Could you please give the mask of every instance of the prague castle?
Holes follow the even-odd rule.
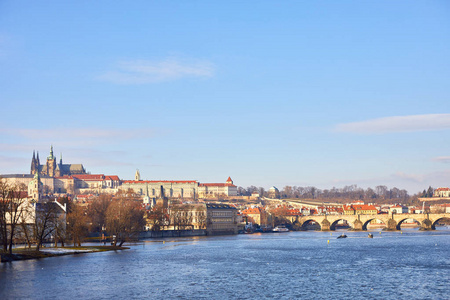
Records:
[[[42,165],[40,163],[39,156],[38,152],[36,157],[34,150],[31,165],[31,169],[30,174],[35,175],[33,174],[39,173],[39,175],[45,175],[51,177],[55,177],[68,176],[78,174],[87,174],[82,164],[63,164],[62,159],[62,155],[61,155],[59,163],[56,162],[56,158],[53,154],[53,146],[51,146],[50,154],[47,158],[46,164]]]
[[[120,180],[117,175],[91,174],[87,172],[82,164],[63,164],[62,155],[58,163],[53,153],[53,146],[51,146],[50,153],[46,160],[45,164],[40,164],[39,152],[33,151],[30,174],[18,174],[0,175],[0,177],[13,184],[24,184],[28,186],[33,183],[34,187],[42,184],[42,193],[76,194],[91,193],[107,193],[114,194],[120,190],[127,191],[132,190],[134,194],[144,196],[148,198],[168,197],[169,198],[193,198],[222,197],[237,196],[237,188],[230,177],[223,183],[201,183],[196,180],[141,180],[138,169],[135,175],[135,180]],[[37,183],[33,181],[40,181]]]

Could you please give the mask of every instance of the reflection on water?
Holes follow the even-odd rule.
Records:
[[[448,299],[447,285],[450,278],[450,229],[439,228],[432,232],[420,232],[415,229],[407,229],[397,232],[372,231],[374,239],[367,238],[367,232],[346,232],[348,239],[336,239],[341,232],[298,232],[212,237],[172,238],[157,240],[148,240],[132,246],[130,250],[122,251],[84,254],[1,264],[0,269],[0,299],[28,298],[41,299],[69,299],[145,298],[170,299],[174,298],[189,299],[255,299],[268,298],[291,299],[303,298],[314,299],[347,298]]]

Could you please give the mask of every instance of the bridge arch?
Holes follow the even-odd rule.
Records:
[[[448,217],[442,216],[444,217],[441,217],[432,222],[431,227],[432,230],[435,230],[436,229],[436,225],[438,225],[438,222],[441,221],[445,220],[447,221],[447,225],[450,220],[450,217]]]
[[[386,223],[386,222],[379,218],[373,217],[375,218],[371,218],[367,220],[363,223],[362,229],[364,230],[368,230],[369,223],[370,225],[372,221],[379,221],[382,223],[376,223],[379,224],[385,225],[382,227],[385,228],[389,225],[387,224]]]
[[[321,223],[316,220],[312,218],[309,218],[304,221],[303,222],[301,226],[301,230],[305,231],[308,230],[321,230],[322,228]]]
[[[339,222],[344,221],[343,223],[347,225],[345,226],[348,226],[348,228],[353,228],[352,223],[345,218],[345,216],[342,216],[344,217],[334,220],[330,225],[330,230],[335,231],[337,228],[339,224]]]
[[[409,220],[413,220],[416,224],[422,227],[428,227],[426,226],[422,226],[425,224],[421,224],[426,221],[428,220],[426,219],[422,222],[421,222],[414,218],[409,217],[405,218],[404,218],[398,221],[397,224],[396,228],[397,230],[401,230],[401,228],[402,230],[401,225],[406,222],[405,221]]]

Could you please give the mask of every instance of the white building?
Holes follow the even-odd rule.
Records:
[[[234,185],[232,180],[229,176],[227,180],[225,183],[209,183],[199,184],[198,191],[198,193],[200,197],[216,196],[237,196],[237,186]]]
[[[447,198],[450,197],[450,188],[442,187],[438,188],[434,191],[434,197],[443,197]]]

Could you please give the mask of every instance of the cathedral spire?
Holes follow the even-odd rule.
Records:
[[[54,157],[53,152],[53,147],[51,144],[51,147],[50,154],[48,158],[51,159],[55,158]]]
[[[36,170],[37,160],[36,162],[35,154],[35,150],[33,150],[33,155],[31,165],[30,174],[35,174]]]

